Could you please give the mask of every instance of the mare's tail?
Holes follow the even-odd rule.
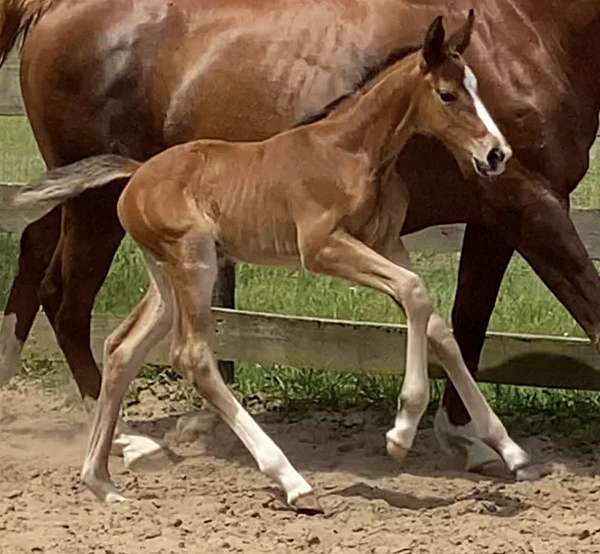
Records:
[[[74,198],[89,190],[103,187],[116,179],[127,178],[132,176],[141,164],[134,160],[115,155],[102,155],[83,159],[75,163],[50,170],[39,179],[24,187],[15,187],[15,193],[11,202],[14,208],[14,219],[10,230],[15,232],[22,231],[28,224],[41,218],[57,206],[69,199]]]

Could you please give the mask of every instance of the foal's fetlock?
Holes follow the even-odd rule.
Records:
[[[410,428],[402,429],[395,427],[386,433],[386,448],[389,455],[398,461],[403,461],[406,457],[412,446],[416,432]]]
[[[306,515],[316,515],[324,513],[324,511],[320,504],[318,499],[313,491],[298,497],[292,502],[288,501],[288,502],[298,513]]]
[[[531,461],[529,455],[518,445],[511,440],[509,440],[506,446],[501,449],[501,455],[509,471],[516,475],[518,472],[531,465]]]
[[[93,469],[84,467],[81,471],[80,478],[81,483],[87,487],[101,502],[109,504],[127,501],[127,498],[123,496],[117,488],[112,482],[109,477],[99,477]]]

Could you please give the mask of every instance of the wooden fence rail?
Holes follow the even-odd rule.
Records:
[[[278,315],[214,308],[213,312],[216,326],[214,349],[219,358],[268,365],[275,364],[333,370],[399,374],[403,371],[406,327],[402,325],[368,323]],[[484,382],[521,385],[600,390],[600,366],[595,348],[585,339],[501,333],[488,333],[482,356],[479,380]],[[61,360],[62,356],[45,315],[39,314],[25,351],[26,356],[51,360]],[[92,327],[92,349],[99,360],[104,339],[123,318],[95,314]],[[147,363],[169,364],[169,336],[154,347]],[[438,360],[432,357],[430,367],[432,377],[436,378],[442,375]]]

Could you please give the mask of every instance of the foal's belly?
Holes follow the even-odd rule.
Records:
[[[220,212],[216,222],[217,242],[220,252],[233,260],[258,264],[294,266],[298,265],[300,257],[298,248],[297,227],[287,208],[285,197],[276,194],[268,187],[251,184],[229,187],[224,183],[221,190]]]
[[[219,232],[217,239],[219,253],[231,260],[237,262],[244,262],[262,265],[296,267],[301,265],[295,229],[278,229],[271,233],[267,229],[260,233],[255,231],[247,233],[241,228],[233,233]]]

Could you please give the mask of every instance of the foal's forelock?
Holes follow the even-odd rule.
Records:
[[[478,92],[478,83],[476,75],[469,66],[465,64],[464,69],[463,83],[473,102],[477,115],[482,122],[489,133],[498,140],[500,144],[506,144],[507,142],[500,130],[481,99]]]

